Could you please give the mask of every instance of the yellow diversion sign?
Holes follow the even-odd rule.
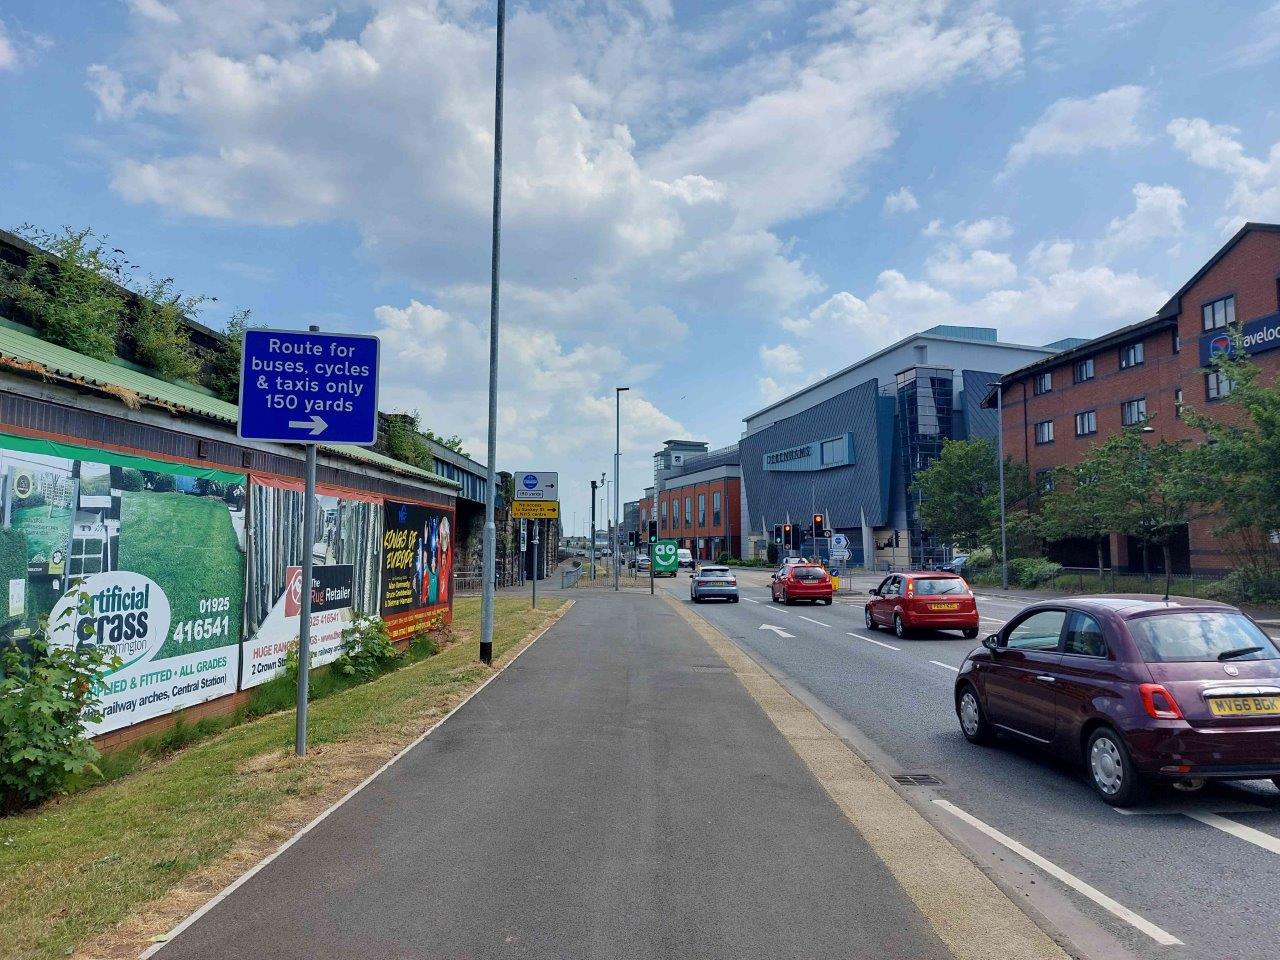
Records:
[[[559,519],[559,501],[553,500],[514,500],[511,505],[513,519]]]

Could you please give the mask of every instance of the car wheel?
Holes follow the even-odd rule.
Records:
[[[974,639],[978,636],[979,630],[976,628],[968,628],[963,631],[963,635],[965,639]]]
[[[833,598],[826,598],[824,601],[825,605],[831,605],[833,602]]]
[[[864,606],[864,618],[866,629],[873,631],[878,630],[878,626],[875,621],[870,606]]]
[[[1280,789],[1280,776],[1271,778],[1273,785],[1278,789]]]
[[[782,595],[782,601],[784,605],[791,605],[791,600],[785,588]]]
[[[1090,783],[1105,802],[1117,807],[1125,807],[1141,801],[1146,795],[1146,786],[1133,763],[1128,750],[1119,734],[1110,727],[1100,727],[1091,735],[1085,752],[1086,767]]]
[[[894,631],[896,636],[900,639],[907,639],[909,632],[904,623],[900,614],[895,614],[894,619]]]
[[[734,596],[730,598],[732,603],[738,603],[740,598],[738,596]]]
[[[957,713],[963,735],[973,744],[986,744],[993,741],[994,735],[981,704],[980,700],[974,687],[966,683],[957,702]]]

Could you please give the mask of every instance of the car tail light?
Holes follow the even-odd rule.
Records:
[[[1144,706],[1149,716],[1155,719],[1183,719],[1183,715],[1171,693],[1162,684],[1144,683],[1139,685],[1139,692]]]
[[[906,587],[906,596],[911,597],[915,594],[915,590],[914,580],[908,580]]]
[[[737,586],[737,582],[736,578],[730,578],[729,583],[729,585],[736,586]]]

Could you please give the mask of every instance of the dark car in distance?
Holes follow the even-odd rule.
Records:
[[[774,574],[771,587],[771,597],[773,601],[789,605],[798,601],[803,600],[830,605],[833,601],[833,583],[829,574],[821,565],[809,563],[786,564]]]
[[[967,657],[957,677],[953,697],[962,732],[971,742],[984,743],[1003,733],[1072,760],[1082,760],[1088,781],[1105,802],[1122,807],[1141,801],[1151,781],[1167,781],[1192,789],[1211,779],[1271,779],[1280,787],[1280,647],[1255,622],[1233,606],[1190,598],[1124,595],[1047,601],[1027,607]]]
[[[942,630],[960,629],[966,639],[975,639],[978,635],[980,622],[975,598],[966,581],[958,575],[939,571],[893,573],[869,591],[870,597],[864,608],[865,625],[870,631],[882,626],[894,629],[896,636],[905,639],[914,631],[923,629]]]

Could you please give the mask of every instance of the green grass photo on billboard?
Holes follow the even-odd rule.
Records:
[[[143,574],[159,584],[167,594],[171,609],[171,633],[155,660],[239,643],[244,589],[244,561],[226,504],[222,500],[179,493],[122,492],[119,568]],[[201,600],[229,597],[228,610],[216,614],[229,617],[229,630],[221,635],[176,644],[172,632],[181,622],[215,616],[201,609]]]
[[[29,561],[41,556],[47,563],[55,551],[61,551],[65,555],[69,549],[74,510],[69,507],[55,507],[46,505],[32,506],[15,506],[12,510],[12,527],[22,532],[26,537]]]

